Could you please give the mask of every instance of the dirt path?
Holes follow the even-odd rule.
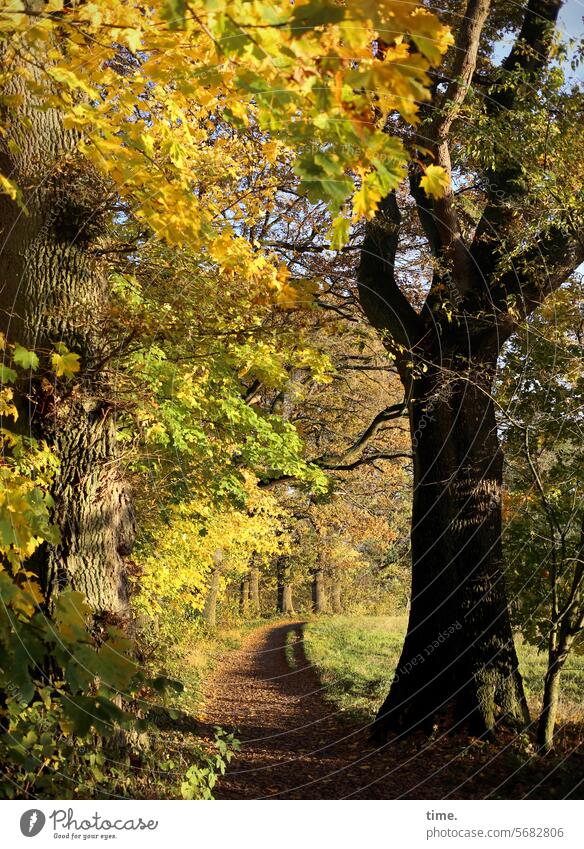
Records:
[[[307,662],[302,645],[302,622],[268,624],[253,632],[240,649],[229,653],[219,664],[206,690],[203,722],[208,730],[217,725],[232,729],[241,742],[242,749],[218,787],[216,796],[223,799],[294,798],[322,799],[359,798],[481,798],[496,789],[502,778],[501,769],[489,769],[493,774],[490,781],[474,757],[460,757],[461,743],[448,737],[429,746],[426,740],[391,741],[381,749],[374,749],[368,741],[367,730],[346,723],[324,699],[321,685]],[[295,669],[291,669],[286,659],[285,646],[289,631],[297,637],[293,649]],[[496,752],[482,753],[482,745],[478,760],[489,765]]]

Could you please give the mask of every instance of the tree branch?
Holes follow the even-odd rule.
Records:
[[[555,227],[535,238],[533,247],[513,261],[513,268],[497,280],[491,291],[493,302],[497,309],[503,312],[509,309],[509,295],[514,296],[516,308],[522,318],[527,317],[569,278],[584,261],[584,236],[575,231],[571,233],[560,227]]]
[[[407,453],[397,453],[375,452],[363,456],[352,462],[344,464],[332,465],[321,465],[321,468],[328,471],[350,471],[362,465],[372,464],[379,460],[412,459],[412,455]]]
[[[299,254],[304,252],[313,253],[336,252],[334,248],[328,243],[324,243],[316,244],[308,242],[272,241],[264,241],[261,246],[285,250],[289,250]],[[358,245],[346,245],[339,250],[342,252],[352,252],[360,249]]]
[[[375,218],[366,224],[364,241],[361,250],[361,261],[357,272],[359,299],[362,307],[370,322],[376,329],[388,332],[396,343],[406,348],[412,347],[422,330],[421,320],[396,282],[394,268],[395,258],[398,245],[401,217],[395,192],[391,192],[381,203]]]
[[[490,7],[490,0],[468,0],[454,48],[454,61],[450,79],[442,96],[436,95],[432,104],[423,110],[427,116],[433,113],[435,117],[424,122],[423,132],[419,133],[416,140],[420,148],[430,147],[433,164],[443,167],[450,178],[452,173],[450,151],[448,139],[453,122],[468,93],[475,72],[481,35]],[[464,295],[470,284],[468,248],[463,238],[454,202],[454,194],[451,184],[440,199],[429,198],[420,186],[421,168],[416,162],[410,169],[410,193],[416,204],[419,219],[434,257],[443,259],[452,275],[452,282],[460,295]],[[427,308],[431,311],[432,305],[427,303]]]
[[[468,0],[454,49],[455,55],[451,81],[437,106],[437,116],[431,125],[429,133],[435,164],[443,167],[451,178],[452,168],[448,139],[452,124],[468,93],[476,66],[481,35],[490,7],[490,0]],[[432,212],[443,255],[452,268],[455,283],[462,296],[470,284],[468,249],[464,241],[454,203],[453,191],[451,184],[445,191],[442,197],[434,200]]]
[[[471,250],[475,262],[484,273],[491,274],[496,262],[496,245],[492,238],[495,233],[500,239],[513,223],[514,210],[509,207],[508,199],[522,192],[519,167],[494,168],[487,173],[487,195],[489,199],[476,229]],[[501,67],[505,75],[523,71],[533,85],[549,61],[552,42],[551,34],[563,4],[563,0],[529,0],[521,29],[510,52]],[[490,93],[487,103],[487,114],[492,118],[503,112],[509,113],[516,103],[517,89],[504,78],[503,84]]]
[[[551,34],[565,0],[529,0],[526,10],[521,29],[509,54],[502,64],[502,69],[509,74],[519,70],[525,71],[532,79],[539,75],[549,60],[552,41]],[[513,87],[501,86],[499,90],[491,94],[488,104],[488,110],[492,114],[503,109],[507,111],[512,108],[517,94]]]
[[[392,405],[384,409],[375,416],[367,427],[349,448],[341,453],[332,455],[324,455],[312,461],[314,463],[324,469],[338,469],[340,464],[352,463],[362,453],[366,446],[377,433],[384,423],[402,416],[405,409],[405,402]]]
[[[400,403],[389,406],[376,415],[368,426],[363,432],[347,450],[338,454],[324,455],[309,462],[325,471],[350,471],[362,465],[373,463],[380,460],[388,460],[404,458],[411,459],[413,455],[406,453],[392,453],[381,451],[376,451],[366,455],[363,454],[365,447],[385,422],[401,417],[405,409],[405,401]],[[258,485],[262,488],[269,488],[275,485],[297,479],[292,475],[285,474],[280,476],[263,480]]]

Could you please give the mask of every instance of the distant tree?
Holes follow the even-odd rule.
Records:
[[[282,614],[291,616],[295,615],[293,596],[293,580],[289,560],[286,556],[282,556],[277,559],[276,564],[277,598],[277,612]]]

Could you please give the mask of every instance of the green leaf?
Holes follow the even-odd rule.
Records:
[[[340,250],[348,242],[350,230],[350,223],[349,219],[343,216],[337,216],[334,220],[332,225],[330,239],[331,237],[331,247],[335,250]]]
[[[8,367],[3,364],[0,364],[0,385],[3,385],[7,383],[13,383],[17,377],[17,373],[12,369]]]
[[[13,359],[15,363],[25,369],[37,370],[39,364],[39,359],[36,353],[32,351],[29,351],[17,343],[14,348]]]
[[[311,30],[317,27],[340,22],[345,18],[347,11],[342,5],[325,3],[320,0],[311,0],[311,2],[300,5],[296,5],[291,20],[293,35],[298,38],[305,36],[307,29]]]
[[[121,651],[119,646],[108,642],[101,646],[97,654],[97,670],[104,685],[119,691],[123,691],[127,689],[132,679],[139,669],[134,661]]]
[[[62,701],[63,712],[71,724],[69,730],[80,736],[87,734],[92,726],[100,735],[109,736],[118,727],[126,727],[134,721],[135,717],[119,708],[108,699],[102,696],[95,697],[77,696],[71,697],[63,694]]]
[[[56,602],[54,617],[59,629],[60,636],[65,640],[70,642],[85,641],[89,640],[86,626],[87,618],[91,611],[82,592],[66,590],[59,595]]]
[[[174,679],[163,676],[159,676],[147,682],[158,692],[163,694],[170,689],[180,693],[184,691],[184,687],[182,683]]]

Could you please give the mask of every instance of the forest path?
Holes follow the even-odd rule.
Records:
[[[307,660],[302,645],[303,621],[285,621],[260,627],[245,640],[240,649],[229,652],[219,663],[206,687],[202,733],[211,736],[211,730],[216,724],[233,731],[241,743],[241,750],[216,788],[215,797],[221,799],[286,798],[290,799],[393,798],[481,798],[487,789],[482,776],[473,777],[477,764],[459,757],[460,746],[450,737],[431,745],[424,740],[391,741],[379,750],[368,742],[368,729],[350,723],[323,697],[324,689]],[[288,662],[286,655],[293,656],[293,669]],[[295,641],[286,649],[290,634]]]

